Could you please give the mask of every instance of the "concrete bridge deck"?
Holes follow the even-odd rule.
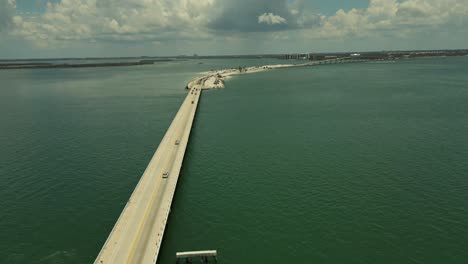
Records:
[[[140,263],[144,264],[149,263],[154,264],[157,259],[178,179],[188,141],[200,96],[201,90],[194,89],[190,90],[144,173],[96,259],[94,263],[101,264]]]
[[[215,73],[211,75],[195,79],[187,85],[189,92],[135,189],[95,261],[96,264],[110,264],[130,263],[153,264],[157,261],[158,255],[181,168],[202,89],[207,89],[224,87],[224,83],[206,82],[211,77],[216,76],[216,80],[239,73],[231,69]],[[294,65],[273,65],[247,68],[244,73],[251,73],[278,68],[313,66],[323,64],[354,62],[363,62],[367,60],[351,60],[344,60],[338,59]]]

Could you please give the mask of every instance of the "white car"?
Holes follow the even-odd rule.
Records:
[[[168,178],[169,174],[169,172],[167,171],[163,173],[163,178]]]

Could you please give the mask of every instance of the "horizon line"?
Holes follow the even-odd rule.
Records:
[[[366,53],[389,52],[429,52],[452,51],[468,51],[468,48],[459,48],[457,49],[431,49],[409,50],[384,50],[362,51],[341,51],[319,52],[301,52],[279,53],[250,54],[233,54],[211,55],[199,55],[195,53],[192,55],[181,54],[177,55],[166,55],[162,56],[154,55],[126,56],[116,56],[94,57],[50,57],[22,58],[14,58],[8,59],[4,58],[0,58],[0,61],[16,61],[39,60],[89,60],[93,59],[97,60],[114,59],[133,59],[156,58],[205,58],[228,57],[245,57],[278,56],[292,54],[336,54],[357,53],[361,53],[366,54]]]

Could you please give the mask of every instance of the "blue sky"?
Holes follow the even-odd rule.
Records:
[[[284,0],[15,0],[0,0],[0,58],[79,57],[110,56],[134,56],[147,55],[164,56],[195,53],[206,55],[305,52],[350,51],[418,49],[468,48],[468,0]]]

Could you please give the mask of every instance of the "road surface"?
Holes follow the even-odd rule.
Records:
[[[155,263],[157,259],[177,182],[179,175],[201,92],[201,89],[193,88],[189,92],[145,171],[95,261],[96,264],[109,263],[113,264],[126,263]],[[167,178],[163,177],[166,172],[168,174]]]

